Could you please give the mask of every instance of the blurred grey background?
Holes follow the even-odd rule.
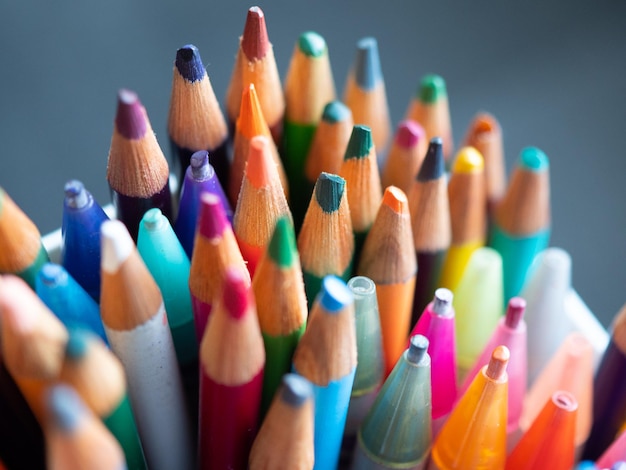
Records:
[[[367,35],[377,37],[394,126],[401,119],[422,75],[435,71],[447,80],[455,140],[459,143],[472,116],[480,109],[493,113],[503,126],[508,172],[521,148],[531,144],[542,148],[551,159],[553,230],[551,245],[565,248],[573,257],[573,285],[606,327],[626,299],[626,160],[624,150],[626,131],[626,1],[517,2],[481,1],[330,1],[305,2],[280,0],[262,4],[280,73],[283,78],[298,34],[312,29],[326,37],[338,93],[342,93],[347,70],[353,59],[356,40]],[[0,159],[0,184],[45,233],[60,226],[64,183],[71,178],[81,179],[102,205],[110,202],[105,170],[118,89],[125,86],[138,92],[165,153],[169,156],[166,123],[175,49],[190,42],[198,46],[219,100],[223,100],[248,7],[253,4],[239,1],[75,1],[41,2],[1,0],[0,5],[0,60],[3,70],[0,80],[0,137],[3,149]]]

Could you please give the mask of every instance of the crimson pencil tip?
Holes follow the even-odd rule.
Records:
[[[115,124],[118,132],[128,139],[136,140],[141,138],[145,135],[147,128],[147,120],[141,103],[136,93],[130,90],[122,89],[118,93],[118,102],[117,111],[115,119]]]
[[[262,59],[267,54],[270,44],[267,32],[264,13],[259,6],[253,6],[248,11],[243,33],[241,44],[242,49],[247,58],[252,61]]]
[[[399,124],[396,132],[395,141],[398,146],[406,149],[414,147],[420,141],[425,138],[425,132],[422,126],[413,120],[405,120]]]
[[[201,235],[207,238],[212,239],[222,235],[228,223],[222,203],[218,197],[211,193],[206,192],[201,194],[200,201],[201,206],[198,221],[198,229]]]
[[[233,268],[229,268],[226,273],[223,287],[222,300],[225,308],[229,315],[236,319],[242,318],[251,303],[250,288],[248,280],[244,273],[241,269]]]

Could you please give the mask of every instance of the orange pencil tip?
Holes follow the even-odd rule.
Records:
[[[396,213],[401,214],[408,213],[408,200],[406,194],[399,188],[395,186],[389,186],[385,189],[383,197],[382,204],[387,206]]]
[[[269,140],[266,136],[256,135],[250,142],[249,152],[246,170],[246,174],[247,178],[254,187],[260,188],[268,185],[272,178],[272,165],[276,166],[270,154],[270,144]]]
[[[237,127],[242,136],[249,139],[257,135],[264,135],[269,137],[269,129],[265,120],[254,84],[251,83],[248,87],[243,89],[239,117],[237,121]]]

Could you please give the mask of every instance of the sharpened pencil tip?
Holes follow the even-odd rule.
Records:
[[[301,34],[298,41],[298,46],[301,52],[307,56],[312,57],[320,57],[325,54],[327,47],[326,42],[322,36],[314,32],[309,31]]]
[[[332,275],[328,275],[323,278],[320,292],[318,295],[317,300],[322,308],[323,308],[330,313],[336,313],[355,301],[354,298],[346,283],[336,276]]]
[[[520,156],[518,162],[521,168],[531,171],[539,172],[547,170],[549,166],[549,161],[547,157],[544,152],[537,148],[533,147],[527,147],[521,151]]]
[[[147,211],[144,215],[141,222],[144,226],[147,231],[156,231],[164,227],[164,224],[167,223],[167,220],[159,208],[152,208]]]
[[[268,254],[275,263],[281,267],[286,268],[291,267],[297,257],[297,249],[294,228],[288,216],[282,216],[277,220],[275,228],[268,247]]]
[[[190,161],[190,165],[193,178],[198,181],[204,180],[209,177],[210,173],[209,159],[209,155],[208,151],[204,150],[200,150],[192,154]]]
[[[508,328],[515,329],[517,328],[522,320],[526,307],[526,302],[523,298],[519,297],[514,297],[509,300],[507,308],[505,319],[505,324]]]
[[[115,220],[104,221],[101,227],[102,253],[101,258],[102,270],[111,273],[115,273],[119,268],[130,256],[135,247],[134,243],[126,227],[121,221]]]
[[[429,344],[429,340],[424,336],[420,334],[416,334],[410,338],[410,342],[406,357],[409,362],[413,364],[419,364],[424,361],[427,355],[427,351]]]
[[[446,83],[442,77],[434,74],[430,74],[423,77],[420,83],[419,89],[418,91],[420,100],[424,103],[431,104],[439,100],[447,97]]]
[[[115,119],[115,124],[118,132],[126,138],[133,140],[137,140],[141,138],[145,135],[147,128],[147,119],[144,112],[143,107],[136,93],[130,90],[122,89],[118,93],[118,102],[117,111]]]
[[[322,116],[322,120],[329,123],[336,123],[344,120],[351,116],[351,111],[346,105],[339,101],[332,101],[325,105]]]
[[[374,144],[372,135],[371,128],[367,126],[358,124],[354,126],[348,144],[344,158],[346,160],[353,158],[364,158],[369,155]]]
[[[452,309],[453,293],[449,289],[443,288],[438,288],[435,292],[433,303],[433,312],[439,316],[447,316],[451,313]]]
[[[418,142],[425,138],[425,132],[422,126],[413,120],[406,120],[399,123],[396,133],[395,142],[399,147],[407,149],[411,148],[418,144]]]
[[[223,283],[222,301],[225,309],[230,316],[236,319],[242,318],[246,312],[251,302],[249,278],[245,274],[242,269],[232,268],[227,269]]]
[[[510,352],[508,348],[504,345],[500,345],[495,348],[486,369],[486,376],[494,380],[499,380],[503,379],[506,375],[506,369],[508,362],[510,358]]]
[[[270,142],[267,136],[257,135],[250,140],[248,158],[245,169],[246,178],[255,188],[260,189],[264,187],[268,187],[274,176],[277,176],[276,164],[270,154]]]
[[[246,57],[252,61],[262,59],[266,55],[270,45],[267,32],[265,18],[263,11],[257,6],[253,6],[248,11],[241,42],[241,47]]]
[[[52,424],[63,431],[67,432],[71,432],[78,427],[81,418],[84,414],[86,410],[82,401],[76,392],[70,387],[66,385],[55,385],[48,390],[47,402],[51,417]]]
[[[88,204],[89,199],[88,194],[82,182],[75,180],[71,180],[66,183],[64,187],[65,201],[66,206],[77,209],[84,207]]]
[[[443,152],[442,147],[443,145],[441,137],[433,137],[430,141],[426,156],[425,157],[417,177],[418,181],[423,182],[439,179],[444,175],[445,171]]]
[[[322,172],[318,178],[315,187],[315,197],[322,210],[327,213],[331,213],[338,210],[343,197],[346,183],[344,179],[337,175]]]
[[[311,383],[305,378],[299,375],[291,373],[283,375],[282,382],[283,387],[281,393],[281,397],[284,402],[294,407],[299,407],[313,396],[313,388]]]
[[[406,214],[408,217],[409,213],[408,200],[406,194],[399,188],[395,186],[388,186],[385,190],[383,196],[382,202],[381,204],[387,207],[397,214]]]
[[[198,50],[196,46],[190,44],[184,46],[177,50],[175,65],[181,76],[186,80],[190,82],[195,82],[203,79],[206,73],[206,71],[204,67]]]
[[[375,38],[371,37],[367,37],[357,41],[357,52],[354,70],[354,76],[357,84],[364,90],[369,91],[375,88],[378,83],[382,80],[382,73],[377,42]]]
[[[452,171],[455,173],[469,174],[470,173],[477,173],[483,171],[484,167],[484,159],[481,153],[476,148],[469,146],[467,146],[460,149],[457,154],[453,166]]]
[[[43,284],[47,286],[52,287],[62,284],[67,284],[67,273],[63,267],[57,264],[53,263],[45,263],[42,267],[38,275]]]
[[[229,223],[226,217],[224,208],[218,196],[207,192],[203,192],[200,197],[200,211],[198,219],[198,229],[201,235],[209,239],[213,239],[222,235],[224,231]]]
[[[566,391],[559,390],[554,393],[551,398],[556,407],[570,412],[575,411],[578,407],[578,403],[574,395]]]

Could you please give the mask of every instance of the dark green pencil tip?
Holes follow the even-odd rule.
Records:
[[[298,46],[302,53],[310,57],[321,57],[325,52],[327,47],[324,39],[320,34],[313,32],[309,31],[301,34],[298,41]]]
[[[297,252],[294,229],[289,218],[283,216],[277,220],[276,226],[270,241],[268,249],[268,254],[275,263],[281,267],[286,268],[290,267],[296,258]]]
[[[318,178],[315,187],[315,196],[318,203],[324,212],[331,213],[337,211],[340,205],[345,189],[345,180],[338,175],[322,172]]]
[[[444,80],[440,75],[431,74],[423,77],[420,83],[418,92],[420,100],[424,103],[433,103],[440,99],[447,97],[446,84]]]
[[[340,101],[332,101],[325,106],[323,111],[322,118],[325,122],[334,123],[339,122],[348,118],[351,114],[351,110]]]
[[[537,148],[533,147],[527,147],[521,151],[518,164],[522,168],[529,171],[533,171],[538,172],[545,171],[549,166],[549,161],[547,157],[544,152]]]
[[[373,145],[373,142],[371,130],[368,126],[362,125],[355,125],[353,128],[344,158],[346,160],[353,158],[363,158],[368,156]]]
[[[443,175],[445,170],[442,149],[442,139],[438,137],[434,137],[430,141],[426,156],[423,162],[417,177],[418,181],[422,182],[439,179]]]

